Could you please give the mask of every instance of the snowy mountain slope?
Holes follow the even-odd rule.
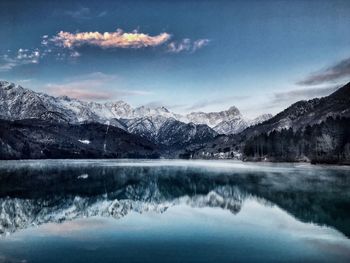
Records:
[[[0,81],[0,116],[5,119],[39,118],[48,112],[54,112],[64,117],[67,122],[99,122],[104,123],[113,119],[117,119],[121,118],[125,119],[140,118],[148,116],[162,116],[168,118],[180,118],[180,115],[172,113],[164,107],[154,108],[150,108],[143,106],[134,109],[128,104],[122,101],[100,103],[83,101],[67,97],[68,96],[55,97],[25,89],[18,85],[4,81]]]
[[[161,126],[158,132],[156,139],[157,142],[167,146],[171,146],[177,148],[181,148],[186,145],[193,144],[204,143],[210,141],[216,137],[217,133],[212,129],[208,126],[203,124],[185,123],[179,121],[171,118],[168,118]]]
[[[46,119],[53,119],[57,121],[61,121],[73,123],[86,122],[94,122],[105,123],[118,116],[113,110],[113,105],[109,104],[102,104],[91,102],[86,102],[66,97],[53,97],[46,94],[35,92],[9,82],[1,81],[0,84],[0,117],[3,119],[7,119],[12,120],[33,118]],[[121,128],[122,126],[116,121],[114,121],[114,125]],[[128,108],[126,105],[124,105],[126,113]],[[115,104],[121,104],[119,101]]]
[[[272,117],[272,114],[265,114],[261,115],[254,119],[248,119],[244,117],[236,107],[232,106],[227,111],[213,112],[208,113],[200,112],[193,112],[185,116],[185,119],[196,124],[205,124],[212,128],[219,134],[236,134],[242,131],[248,127],[262,122]]]
[[[219,124],[212,128],[220,134],[227,134],[225,135],[233,134],[237,134],[241,132],[245,129],[251,126],[256,125],[265,121],[273,117],[273,115],[269,114],[263,114],[253,119],[246,119],[241,116],[237,116],[229,120],[220,122]]]
[[[236,117],[230,120],[226,120],[219,123],[214,127],[213,128],[214,130],[220,134],[234,134],[238,133],[242,131],[246,128],[248,127],[248,122],[241,117],[239,116]]]
[[[184,117],[189,121],[187,122],[192,122],[196,124],[205,124],[209,126],[210,127],[214,127],[223,121],[228,121],[238,117],[242,117],[240,112],[236,107],[232,106],[227,110],[226,111],[214,112],[207,113],[201,112],[193,112],[189,114],[188,114]]]
[[[272,118],[274,116],[271,114],[263,114],[247,122],[250,124],[247,126],[251,126],[259,124]]]
[[[121,120],[125,125],[130,133],[136,134],[153,142],[156,143],[177,148],[181,147],[186,144],[206,142],[214,138],[217,134],[213,129],[206,125],[190,123],[185,123],[177,120],[171,117],[168,118],[163,116],[157,115],[159,116],[150,116],[139,118],[125,120]]]
[[[130,133],[137,134],[142,137],[152,141],[154,142],[157,140],[157,136],[162,125],[166,122],[168,118],[163,116],[157,115],[159,116],[148,116],[131,119],[126,119],[121,121],[125,124],[125,125]]]
[[[112,125],[121,128],[150,139],[156,136],[162,124],[169,118],[188,124],[190,123],[207,125],[212,128],[218,133],[233,134],[241,131],[251,125],[256,123],[244,118],[236,107],[232,107],[225,111],[205,113],[203,112],[195,112],[185,115],[176,114],[163,107],[154,108],[143,106],[135,108],[123,101],[110,102],[102,103],[82,101],[65,96],[57,97],[50,96],[46,94],[35,92],[9,82],[4,81],[0,81],[0,118],[12,120],[19,119],[36,118],[74,123],[89,122],[95,122]]]

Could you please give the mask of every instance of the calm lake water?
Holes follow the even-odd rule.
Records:
[[[44,161],[0,161],[0,262],[43,262],[47,263],[62,262],[350,262],[350,167],[316,166],[305,164],[291,164],[245,163],[228,161],[108,160],[48,160]]]

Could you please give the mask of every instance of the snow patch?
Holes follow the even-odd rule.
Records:
[[[87,179],[89,175],[87,174],[82,174],[78,176],[77,179]]]
[[[90,141],[88,140],[77,140],[81,143],[86,144],[90,144]]]

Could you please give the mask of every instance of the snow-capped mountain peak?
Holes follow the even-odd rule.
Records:
[[[218,125],[220,123],[224,121],[229,121],[238,117],[241,117],[241,113],[239,111],[235,106],[231,106],[228,110],[217,112],[211,112],[207,113],[203,112],[193,112],[189,114],[185,115],[189,122],[192,122],[198,124],[205,124],[209,126],[210,127],[214,127]]]
[[[227,110],[216,112],[193,112],[186,115],[177,114],[169,110],[163,106],[154,108],[145,106],[134,108],[126,102],[120,100],[118,101],[101,103],[95,102],[87,102],[65,96],[55,97],[42,93],[35,92],[6,81],[0,81],[0,118],[9,119],[45,118],[49,115],[51,119],[57,117],[59,121],[65,121],[73,123],[88,122],[110,123],[117,127],[129,130],[127,126],[129,122],[132,126],[131,130],[135,129],[134,125],[141,121],[152,122],[148,124],[142,124],[145,129],[152,127],[158,130],[165,121],[170,118],[184,123],[205,124],[212,128],[218,133],[233,134],[241,131],[252,124],[256,124],[271,117],[271,115],[263,115],[252,121],[245,119],[237,108],[234,105]],[[135,119],[135,121],[122,121]]]

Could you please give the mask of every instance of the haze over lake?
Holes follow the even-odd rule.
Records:
[[[350,262],[350,168],[343,166],[317,166],[306,164],[296,164],[246,163],[230,161],[127,160],[46,160],[42,161],[0,161],[0,262],[214,262]]]

